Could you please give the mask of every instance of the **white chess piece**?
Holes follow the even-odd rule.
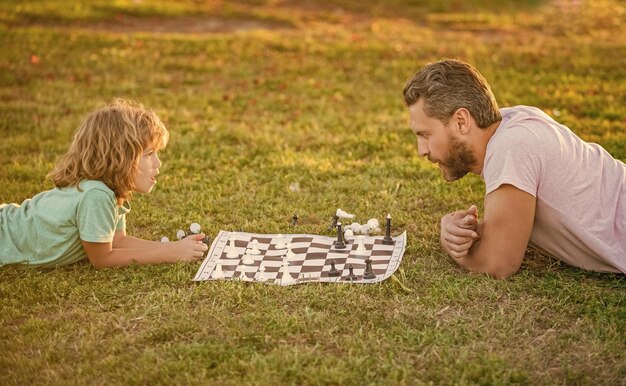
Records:
[[[280,281],[281,279],[281,284],[285,285],[294,283],[296,282],[291,275],[289,271],[289,267],[288,262],[284,261],[282,267],[281,265],[280,271],[282,274]]]
[[[381,232],[379,220],[375,218],[374,218],[367,220],[367,224],[370,226],[370,230],[373,232]]]
[[[276,249],[284,249],[286,248],[286,244],[284,242],[283,238],[284,238],[282,234],[279,234],[275,237],[278,239],[278,243],[275,246]]]
[[[192,223],[190,226],[190,231],[194,234],[199,234],[200,232],[201,227],[200,226],[198,223]]]
[[[352,229],[346,229],[344,233],[344,234],[346,237],[350,237],[354,236],[354,233]]]
[[[354,232],[352,233],[357,234],[360,232],[361,226],[358,222],[354,222],[350,225],[350,229]]]
[[[254,263],[255,261],[254,257],[252,255],[245,253],[247,254],[244,254],[241,260],[242,263],[246,265],[250,265]]]
[[[370,227],[370,225],[366,224],[364,224],[360,226],[360,233],[363,235],[369,235]]]
[[[257,280],[260,282],[264,282],[268,280],[268,279],[265,273],[265,268],[262,264],[258,269],[257,274]]]
[[[236,250],[235,245],[235,240],[234,236],[231,236],[228,241],[229,244],[227,248],[227,253],[226,257],[229,258],[236,258],[239,256]]]
[[[348,213],[345,211],[339,208],[338,208],[336,212],[336,216],[340,218],[354,218],[357,217],[353,214]]]
[[[254,239],[253,239],[250,244],[250,247],[247,252],[252,255],[257,255],[261,254],[260,250],[258,248],[259,244],[258,240]]]
[[[163,243],[169,242],[169,241],[168,237],[165,236],[161,238],[160,242]]]
[[[357,245],[356,254],[359,255],[363,255],[368,252],[367,251],[364,244],[364,236],[360,236],[357,240]]]
[[[186,235],[185,231],[181,230],[178,230],[176,234],[177,241],[178,240],[179,240],[183,239]]]
[[[218,262],[215,267],[211,275],[212,278],[216,279],[220,279],[224,278],[224,275],[221,263]]]
[[[287,260],[292,260],[297,256],[292,250],[290,245],[288,246],[287,247],[287,251],[286,256],[285,254]]]

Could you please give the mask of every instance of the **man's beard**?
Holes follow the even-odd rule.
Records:
[[[450,137],[449,148],[448,154],[444,161],[439,163],[443,178],[448,182],[452,182],[461,178],[467,174],[477,162],[476,158],[468,146],[463,142],[453,137]]]

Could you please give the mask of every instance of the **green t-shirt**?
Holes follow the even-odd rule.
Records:
[[[102,182],[93,180],[84,180],[79,184],[81,191],[75,187],[57,188],[39,193],[31,199],[25,200],[21,205],[13,204],[0,204],[0,265],[20,263],[48,267],[67,265],[87,257],[80,240],[100,243],[112,241],[116,231],[125,229],[125,214],[131,210],[127,202],[121,207],[117,206],[114,192]]]

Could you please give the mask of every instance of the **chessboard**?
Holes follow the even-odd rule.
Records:
[[[336,238],[309,234],[259,234],[240,232],[230,232],[221,230],[213,241],[203,262],[195,276],[193,281],[214,280],[236,280],[274,284],[282,286],[314,282],[373,283],[382,281],[390,277],[398,268],[406,248],[406,232],[393,238],[393,243],[383,243],[383,237],[369,235],[346,237],[345,248],[340,249],[335,246]]]

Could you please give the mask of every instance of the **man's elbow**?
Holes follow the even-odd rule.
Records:
[[[499,260],[491,261],[487,266],[485,272],[491,276],[498,279],[505,279],[509,277],[518,272],[521,266],[521,259],[497,259]]]

